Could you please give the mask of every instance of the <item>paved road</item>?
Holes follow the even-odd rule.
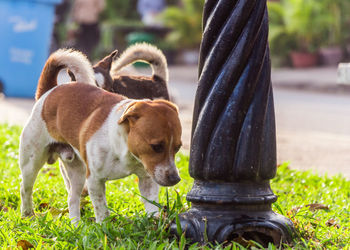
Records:
[[[350,96],[344,95],[319,94],[296,91],[275,90],[275,101],[278,150],[277,154],[279,162],[285,161],[289,161],[292,167],[298,169],[312,169],[322,173],[327,172],[331,174],[342,173],[350,180]]]

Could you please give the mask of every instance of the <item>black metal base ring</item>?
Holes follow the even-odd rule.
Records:
[[[225,243],[241,239],[250,240],[257,242],[266,248],[269,242],[279,246],[283,242],[287,242],[291,241],[291,237],[293,230],[293,225],[291,221],[284,216],[274,213],[270,208],[262,211],[245,211],[240,208],[237,210],[233,207],[229,210],[215,210],[211,207],[203,208],[203,206],[196,207],[195,204],[192,209],[185,213],[179,215],[182,231],[185,232],[185,237],[190,239],[194,242],[198,242],[202,244],[209,242]],[[171,233],[177,235],[178,235],[176,223],[171,224]]]

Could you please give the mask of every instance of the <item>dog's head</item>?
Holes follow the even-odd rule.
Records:
[[[110,92],[113,92],[113,79],[111,78],[110,71],[112,63],[114,59],[118,52],[117,49],[110,54],[101,60],[93,66],[93,67],[95,74],[96,84],[97,86]]]
[[[158,100],[154,101],[135,101],[126,108],[118,123],[125,125],[128,135],[128,145],[129,151],[141,161],[149,175],[160,185],[165,186],[170,186],[174,185],[180,181],[179,174],[175,164],[175,155],[181,147],[181,133],[182,131],[177,108],[174,104],[164,100]]]

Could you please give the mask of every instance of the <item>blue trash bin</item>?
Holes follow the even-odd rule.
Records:
[[[54,16],[55,4],[61,3],[61,0],[0,0],[0,15],[1,19],[0,26],[0,80],[3,85],[3,89],[5,96],[18,97],[26,97],[31,98],[35,96],[36,87],[41,71],[48,56],[49,51],[54,20]]]

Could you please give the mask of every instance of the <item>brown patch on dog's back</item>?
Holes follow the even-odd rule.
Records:
[[[79,83],[61,85],[54,89],[47,97],[44,102],[42,113],[42,117],[46,123],[48,131],[53,138],[59,142],[67,143],[78,149],[86,164],[88,165],[86,153],[86,143],[91,137],[102,125],[110,113],[112,108],[125,97],[105,91],[90,85]]]

